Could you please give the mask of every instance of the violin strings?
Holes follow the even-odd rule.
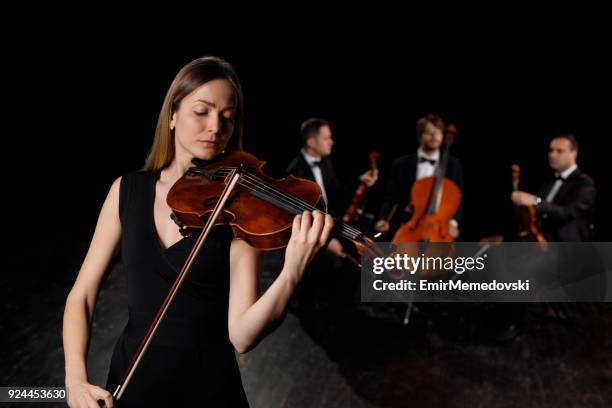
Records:
[[[263,184],[258,183],[256,184],[249,180],[243,180],[240,184],[254,191],[262,194],[264,199],[271,199],[275,205],[277,205],[291,212],[298,214],[304,211],[304,210],[315,209],[314,207],[306,208],[302,205],[296,202],[288,202],[286,198],[276,193],[270,194],[270,192],[262,191]],[[356,233],[347,229],[343,223],[341,226],[343,234],[352,239],[357,239],[361,233]]]
[[[284,197],[271,191],[272,194],[263,190],[262,187],[268,187],[261,183],[244,177],[239,183],[250,190],[259,192],[263,199],[271,198],[275,200],[274,204],[279,205],[284,209],[285,209],[296,214],[308,209],[309,206],[305,203],[302,205],[295,200],[291,200],[289,196]],[[213,177],[218,176],[224,177],[231,172],[229,171],[216,171]]]
[[[244,186],[272,198],[276,204],[290,211],[296,211],[300,212],[308,210],[313,211],[318,209],[301,200],[286,194],[285,193],[256,176],[246,171],[242,179],[248,183],[240,183]],[[345,224],[341,224],[342,233],[351,238],[356,239],[363,234],[360,231],[352,227]],[[215,175],[224,176],[234,169],[226,168],[221,168],[215,172]]]
[[[293,197],[287,195],[271,186],[265,184],[260,181],[246,175],[243,175],[243,180],[247,180],[248,184],[243,183],[244,186],[249,188],[269,195],[273,195],[291,207],[291,209],[295,211],[302,212],[306,210],[315,210],[317,209],[304,202]],[[262,190],[262,188],[269,190],[269,192]]]
[[[268,190],[268,194],[273,195],[278,198],[284,199],[285,202],[288,202],[301,211],[309,210],[313,211],[318,209],[307,203],[302,200],[298,199],[287,194],[273,186],[268,184],[263,180],[252,174],[246,173],[244,177],[246,180],[251,182],[254,186],[258,187],[262,187]],[[349,226],[343,225],[346,229],[356,236],[360,235],[361,232]]]
[[[263,180],[256,176],[250,173],[246,172],[245,174],[245,178],[250,181],[255,182],[257,186],[261,186],[269,190],[278,197],[279,195],[289,201],[293,202],[297,208],[301,209],[302,211],[307,210],[313,211],[317,209],[311,206],[307,203],[301,200],[286,194],[272,185],[270,185]],[[341,224],[342,231],[355,239],[363,234],[358,230],[345,224]]]
[[[255,188],[262,193],[266,195],[266,192],[257,187],[262,187],[269,190],[268,195],[281,200],[286,204],[293,206],[293,210],[299,210],[301,211],[308,210],[312,211],[317,209],[305,202],[289,195],[268,184],[263,180],[256,176],[246,171],[243,178],[252,183],[248,187]],[[362,235],[360,231],[352,227],[345,224],[341,224],[342,230],[346,235],[355,239]],[[221,168],[214,173],[216,174],[225,175],[234,169],[232,168]]]

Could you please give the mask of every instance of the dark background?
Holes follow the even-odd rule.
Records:
[[[606,211],[612,200],[607,184],[608,164],[607,140],[611,66],[603,53],[604,33],[594,32],[579,35],[564,31],[522,38],[503,34],[448,35],[403,39],[400,35],[365,41],[365,37],[338,36],[309,41],[281,42],[278,36],[255,40],[247,36],[240,41],[204,41],[198,46],[163,44],[144,36],[112,39],[76,39],[74,35],[42,37],[26,45],[10,47],[9,72],[5,75],[6,107],[10,108],[3,159],[6,194],[1,210],[11,235],[4,247],[54,269],[73,258],[73,247],[88,243],[100,207],[112,181],[125,172],[142,167],[151,143],[158,114],[165,93],[176,72],[186,63],[201,55],[220,55],[235,65],[244,87],[246,110],[244,147],[266,162],[269,173],[280,176],[300,146],[298,131],[301,121],[313,115],[330,120],[336,143],[332,157],[340,180],[348,180],[367,169],[370,149],[381,151],[382,182],[371,192],[368,208],[376,212],[390,160],[416,150],[415,120],[431,111],[456,124],[459,132],[451,152],[462,161],[465,175],[464,217],[461,226],[463,240],[475,240],[507,229],[511,218],[509,203],[511,163],[522,165],[522,187],[532,193],[549,173],[546,154],[550,138],[559,132],[574,132],[580,143],[579,166],[594,178],[598,188],[597,241],[609,241],[611,223]],[[28,246],[42,244],[48,253],[31,256]]]
[[[143,31],[126,36],[113,19],[104,19],[95,35],[84,18],[75,28],[48,17],[46,26],[18,25],[3,35],[2,93],[4,114],[1,163],[4,188],[0,211],[4,231],[0,279],[2,351],[0,366],[14,368],[6,373],[21,373],[21,384],[48,384],[48,372],[61,377],[63,363],[60,337],[61,310],[90,241],[100,207],[113,180],[125,172],[141,168],[153,138],[157,117],[165,92],[179,68],[201,55],[218,55],[233,63],[239,73],[246,97],[245,148],[267,162],[270,173],[279,177],[300,148],[299,124],[309,116],[320,116],[331,121],[336,143],[332,157],[339,177],[346,181],[366,170],[370,149],[380,150],[381,183],[370,194],[369,208],[376,211],[388,166],[393,159],[416,150],[415,121],[426,113],[437,113],[460,130],[451,152],[463,163],[465,179],[464,214],[461,226],[463,240],[472,241],[507,229],[512,219],[509,203],[511,163],[521,164],[524,190],[533,192],[550,171],[546,159],[548,142],[558,132],[573,132],[580,142],[579,167],[593,177],[598,187],[596,231],[598,241],[611,241],[608,137],[612,64],[608,57],[610,35],[605,13],[580,14],[572,8],[562,20],[551,13],[498,11],[471,22],[459,20],[448,28],[436,13],[402,13],[380,10],[359,23],[349,13],[331,21],[320,15],[303,23],[285,16],[284,27],[271,27],[252,16],[254,26],[244,26],[230,14],[191,13],[201,21],[175,30],[162,23],[156,36]],[[586,385],[601,395],[609,383],[609,324],[595,319],[571,337],[540,323],[529,336],[514,345],[516,353],[493,347],[489,355],[474,347],[474,359],[459,342],[454,348],[463,359],[457,365],[476,372],[474,384],[486,384],[495,373],[502,373],[495,391],[504,389],[511,378],[523,378],[506,367],[524,358],[520,373],[533,373],[541,390],[560,396],[554,402],[583,391]],[[339,351],[359,338],[369,350],[389,351],[380,361],[397,362],[397,371],[427,400],[433,396],[456,396],[447,383],[432,381],[435,393],[422,374],[456,360],[442,356],[431,361],[431,353],[416,347],[423,364],[411,364],[414,375],[405,374],[406,361],[415,362],[414,354],[400,360],[386,339],[396,339],[401,350],[412,350],[403,343],[408,336],[396,326],[380,331],[381,318],[374,325],[346,323],[336,330]],[[345,371],[362,375],[355,363],[374,376],[369,359],[348,353]],[[495,362],[503,352],[509,362],[483,369],[473,361]],[[181,22],[188,10],[167,10],[167,18]],[[571,375],[558,369],[568,362],[568,352],[577,368]],[[224,31],[210,26],[211,19],[226,23]],[[299,39],[287,33],[287,25],[304,34]],[[109,290],[109,304],[115,305],[118,291]],[[464,401],[482,400],[465,390]],[[544,368],[531,364],[534,357],[546,362]],[[353,22],[351,30],[340,27],[339,22]],[[371,338],[382,332],[380,344]],[[142,14],[128,25],[146,18]],[[501,15],[511,21],[500,24]]]

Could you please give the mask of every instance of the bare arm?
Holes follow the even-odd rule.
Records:
[[[112,399],[111,394],[99,387],[88,384],[87,378],[86,361],[90,332],[90,326],[99,290],[110,263],[117,249],[121,234],[121,225],[119,217],[119,195],[120,177],[112,185],[100,213],[95,231],[89,249],[82,265],[75,283],[68,296],[64,313],[63,328],[63,335],[66,377],[66,385],[68,389],[68,402],[71,407],[81,407],[98,406],[97,399],[103,399],[107,407],[112,405]]]
[[[308,264],[316,252],[326,243],[333,226],[332,217],[317,211],[295,216],[291,238],[287,247],[283,269],[275,281],[258,300],[259,263],[260,253],[242,240],[233,240],[230,252],[230,290],[228,320],[228,327],[230,340],[238,352],[244,353],[253,348],[277,321],[283,317],[290,299]]]

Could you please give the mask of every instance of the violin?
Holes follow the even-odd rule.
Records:
[[[523,242],[538,242],[543,249],[547,241],[546,241],[538,225],[538,221],[536,215],[536,209],[534,205],[526,206],[519,206],[515,205],[514,208],[515,219],[517,224],[518,234],[519,240]],[[512,181],[513,191],[519,191],[520,175],[520,166],[516,164],[512,164]]]
[[[235,238],[242,239],[255,248],[269,250],[285,247],[291,235],[294,216],[303,212],[317,210],[322,202],[322,195],[319,187],[315,182],[290,176],[283,179],[274,179],[264,174],[262,168],[265,163],[249,153],[242,151],[233,151],[211,162],[193,160],[194,165],[170,189],[167,196],[167,202],[173,212],[172,217],[183,235],[193,234],[197,230],[201,230],[195,244],[153,321],[146,333],[113,395],[116,400],[120,399],[151,340],[185,278],[196,256],[213,227],[221,224],[230,226]],[[340,223],[333,232],[352,241],[362,255],[365,245],[374,242],[356,228]],[[371,245],[368,250],[377,251]]]
[[[173,212],[172,217],[185,234],[186,230],[204,228],[206,219],[220,200],[224,190],[229,184],[232,174],[238,175],[237,186],[227,198],[227,203],[214,220],[214,225],[228,224],[232,229],[235,238],[242,239],[252,246],[262,250],[271,250],[285,247],[289,240],[294,216],[305,211],[321,210],[322,196],[319,186],[315,182],[295,177],[291,175],[283,179],[275,179],[265,175],[261,169],[266,162],[260,161],[251,154],[243,151],[234,151],[214,163],[203,166],[191,167],[186,173],[168,192],[167,202]],[[359,249],[370,239],[357,229],[341,223],[336,232],[355,243]]]
[[[365,202],[366,194],[369,188],[364,182],[361,182],[357,188],[354,194],[350,204],[342,218],[342,222],[348,225],[354,225],[357,220],[363,213],[363,206]],[[377,171],[377,160],[380,154],[380,152],[372,151],[369,156],[372,172]]]
[[[450,149],[457,131],[455,125],[448,125],[446,136],[446,144],[440,165],[436,168],[434,176],[420,179],[415,181],[411,190],[411,204],[413,212],[410,220],[399,228],[392,239],[393,243],[410,242],[454,242],[448,231],[449,220],[456,214],[461,202],[462,194],[458,186],[451,180],[445,177]]]

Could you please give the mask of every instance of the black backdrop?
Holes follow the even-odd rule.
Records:
[[[1,208],[6,229],[5,260],[38,260],[38,271],[58,275],[90,239],[97,214],[111,182],[121,173],[141,167],[151,142],[162,99],[176,72],[186,63],[201,55],[219,55],[234,64],[242,81],[246,99],[245,148],[268,162],[269,173],[279,176],[300,147],[298,126],[306,117],[319,116],[330,120],[336,143],[332,157],[341,180],[360,174],[367,167],[369,150],[380,150],[382,175],[393,158],[416,150],[415,120],[430,111],[457,125],[459,131],[452,153],[461,159],[465,174],[465,212],[461,227],[464,240],[474,240],[505,229],[509,220],[510,164],[522,164],[524,189],[533,191],[549,172],[546,155],[549,139],[558,132],[574,132],[580,143],[579,166],[594,178],[598,187],[597,240],[611,241],[611,222],[605,210],[611,207],[607,145],[611,65],[602,51],[602,37],[577,38],[570,34],[532,38],[487,38],[483,37],[431,39],[427,36],[406,41],[399,36],[366,43],[346,35],[327,41],[291,43],[272,36],[266,40],[204,41],[196,47],[136,39],[77,40],[72,36],[43,38],[10,47],[5,75],[5,128],[3,154],[4,197]],[[375,210],[382,186],[374,190],[369,206]]]

